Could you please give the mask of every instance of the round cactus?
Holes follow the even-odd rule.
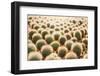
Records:
[[[67,59],[78,59],[77,55],[75,54],[77,53],[75,53],[71,51],[67,53],[64,58]]]
[[[64,29],[64,33],[68,33],[69,31],[68,27],[67,29]]]
[[[65,36],[60,36],[59,39],[60,44],[63,45],[64,45],[65,41],[67,40]]]
[[[50,28],[53,29],[56,27],[53,25],[51,25]]]
[[[75,42],[77,43],[73,43],[72,46],[71,50],[76,53],[79,58],[81,54],[81,53],[83,50],[81,43]]]
[[[58,32],[54,32],[53,35],[55,40],[58,40],[60,36],[60,33]]]
[[[41,33],[43,29],[41,28],[39,28],[38,31],[38,33],[42,34]]]
[[[36,46],[32,43],[29,43],[28,46],[28,53],[29,53],[33,51],[37,51],[37,50]]]
[[[76,37],[72,37],[71,39],[73,42],[77,42],[77,38]]]
[[[41,28],[46,29],[46,26],[45,25],[41,25]]]
[[[56,53],[52,53],[46,57],[45,60],[60,60],[61,59]]]
[[[44,57],[45,57],[52,53],[53,52],[53,48],[49,45],[45,45],[41,48],[41,52],[43,56]]]
[[[28,56],[28,60],[33,61],[31,60],[36,60],[34,61],[38,60],[42,60],[43,57],[42,56],[40,52],[30,52]]]
[[[47,44],[45,40],[41,39],[36,42],[36,46],[38,50],[42,50],[41,49],[42,46]]]
[[[36,40],[42,39],[42,36],[39,34],[37,33],[33,35],[32,38],[32,42],[35,43],[38,41]]]
[[[57,41],[53,41],[50,45],[52,46],[55,51],[57,50],[60,45],[61,44]]]
[[[82,29],[80,30],[82,34],[82,38],[85,37],[85,31]]]
[[[53,43],[54,37],[53,39],[52,35],[46,35],[45,38],[46,41],[49,45],[52,41]]]
[[[45,39],[45,35],[49,34],[48,33],[48,30],[44,30],[41,32],[43,39]]]
[[[74,32],[74,36],[78,39],[76,40],[81,40],[82,39],[82,35],[80,31],[79,32],[78,30]]]
[[[35,25],[34,28],[36,30],[37,30],[41,27],[39,25]]]
[[[53,34],[54,30],[53,29],[49,29],[50,34]]]
[[[68,40],[70,40],[72,36],[71,35],[70,33],[66,33],[65,36],[67,39]]]
[[[32,35],[38,32],[35,30],[30,30],[28,34],[29,35],[29,39],[32,40]]]
[[[85,45],[88,45],[88,39],[87,38],[83,38],[82,41]]]
[[[57,27],[56,26],[55,31],[59,31],[61,30]]]
[[[66,49],[67,48],[70,52],[73,42],[72,40],[69,40],[65,42]]]
[[[27,43],[28,41],[28,44],[32,43],[32,41],[28,39]]]
[[[57,51],[58,55],[62,58],[66,55],[67,52],[68,54],[68,49],[64,46],[60,46]]]

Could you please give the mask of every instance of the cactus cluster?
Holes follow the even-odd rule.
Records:
[[[27,53],[28,53],[27,58],[28,61],[43,60],[56,60],[67,59],[87,59],[88,57],[88,26],[88,18],[86,17],[79,17],[65,16],[37,16],[32,15],[28,16],[28,31],[27,50],[28,50]]]

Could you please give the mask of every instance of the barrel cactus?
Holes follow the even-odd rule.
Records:
[[[41,49],[42,46],[47,44],[45,40],[41,39],[36,42],[36,46],[38,50],[42,50]]]
[[[41,52],[44,58],[53,52],[53,48],[49,45],[45,45],[41,48]]]
[[[72,51],[71,51],[67,53],[64,58],[67,59],[78,59],[77,55],[75,55],[77,54]]]
[[[41,33],[44,40],[46,38],[44,37],[48,34],[49,34],[48,30],[43,30]]]
[[[60,46],[57,51],[59,57],[60,56],[62,59],[66,54],[67,52],[68,54],[68,49],[64,46]]]
[[[29,39],[32,40],[32,35],[38,32],[34,29],[35,30],[30,30],[28,34],[29,35]]]
[[[58,51],[57,50],[60,45],[61,44],[57,41],[53,41],[50,45],[53,47],[54,51]]]
[[[39,25],[35,25],[34,28],[36,30],[37,30],[41,27]]]
[[[37,33],[33,35],[32,38],[32,42],[35,43],[40,39],[42,39],[42,36],[39,34]]]
[[[54,39],[57,40],[59,39],[60,35],[60,33],[58,32],[54,32],[53,35]]]
[[[63,45],[64,45],[64,44],[66,41],[67,40],[65,36],[60,36],[59,39],[60,44]]]
[[[72,43],[72,47],[71,50],[76,53],[78,57],[80,57],[82,50],[83,52],[82,44],[77,42],[73,44]]]
[[[60,60],[61,59],[56,53],[52,53],[46,57],[45,60]]]
[[[37,50],[36,46],[32,43],[29,43],[28,46],[28,53],[29,53],[33,51],[37,51]]]
[[[73,42],[72,40],[69,40],[65,42],[66,49],[67,48],[70,52]]]
[[[88,45],[88,39],[87,38],[83,38],[82,41],[85,45]]]
[[[70,33],[66,33],[65,36],[67,39],[68,40],[70,40],[72,36],[71,35]]]
[[[51,44],[49,43],[53,42],[54,38],[53,39],[52,35],[49,35],[49,34],[45,36],[45,39],[48,44]]]
[[[56,27],[53,25],[51,25],[50,28],[53,29]]]
[[[74,36],[76,37],[78,41],[82,39],[82,33],[78,30],[74,32]]]
[[[30,52],[28,56],[28,60],[31,61],[32,61],[35,60],[33,61],[42,60],[43,57],[42,56],[40,52]]]

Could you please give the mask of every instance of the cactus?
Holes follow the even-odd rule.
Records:
[[[79,32],[78,30],[74,32],[74,36],[78,39],[76,40],[81,40],[82,39],[82,35],[80,31]]]
[[[53,25],[51,25],[50,28],[53,29],[56,27]]]
[[[45,25],[41,25],[41,28],[46,29],[46,26]]]
[[[37,30],[41,27],[39,25],[35,25],[34,28],[36,30]]]
[[[64,45],[65,41],[67,40],[65,36],[60,36],[59,39],[60,44],[63,45]]]
[[[43,57],[42,56],[40,52],[30,52],[28,56],[28,60],[31,61],[32,61],[35,60],[33,61],[42,60]]]
[[[54,32],[53,35],[54,39],[57,40],[59,39],[60,35],[60,33],[58,32]]]
[[[55,31],[59,31],[61,30],[57,27],[56,26]]]
[[[41,52],[44,58],[53,52],[53,48],[49,45],[45,45],[41,48]]]
[[[75,42],[77,43],[73,43],[72,46],[71,50],[76,53],[79,58],[80,58],[80,56],[83,50],[82,45],[81,43]]]
[[[71,35],[70,33],[66,33],[65,36],[67,39],[68,40],[70,40],[72,36]]]
[[[85,45],[88,45],[88,39],[87,38],[83,38],[82,41]]]
[[[67,27],[65,30],[64,28],[64,33],[68,33],[69,31],[69,29]]]
[[[82,29],[80,30],[82,34],[82,38],[85,37],[85,31]]]
[[[36,41],[43,38],[42,37],[40,34],[36,33],[37,34],[32,35],[32,42],[34,43],[38,42]]]
[[[65,42],[66,49],[67,48],[70,52],[73,42],[72,40],[69,40]]]
[[[75,53],[71,51],[67,53],[64,58],[67,59],[78,59],[77,55],[75,54],[77,53]]]
[[[61,59],[56,53],[52,53],[46,57],[45,60],[60,60]]]
[[[46,35],[45,38],[46,41],[49,45],[52,41],[53,43],[54,37],[53,39],[52,35]]]
[[[32,41],[28,39],[27,43],[28,41],[28,44],[32,43]]]
[[[55,31],[53,29],[49,29],[50,34],[51,34]]]
[[[32,35],[38,32],[35,30],[30,30],[28,34],[29,35],[29,39],[32,40]]]
[[[66,54],[67,52],[68,54],[68,49],[64,46],[60,46],[57,51],[59,57],[60,56],[62,59]]]
[[[43,39],[45,39],[45,35],[49,34],[48,30],[44,30],[41,32]]]
[[[54,51],[56,51],[60,45],[61,44],[57,41],[53,41],[50,45],[53,47]]]
[[[38,31],[38,33],[42,34],[41,33],[43,29],[41,28],[39,28]]]
[[[29,53],[33,51],[37,51],[37,50],[36,46],[32,43],[29,43],[28,46],[28,53]]]
[[[36,46],[38,50],[42,50],[41,49],[42,46],[47,44],[45,40],[41,39],[36,42]]]

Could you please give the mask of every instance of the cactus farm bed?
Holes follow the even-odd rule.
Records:
[[[40,16],[32,15],[28,15],[28,44],[27,59],[28,61],[41,60],[58,60],[63,59],[61,60],[68,59],[84,59],[88,58],[88,30],[87,32],[88,26],[88,19],[87,17],[79,16],[80,17],[76,16],[75,17],[73,16]]]

